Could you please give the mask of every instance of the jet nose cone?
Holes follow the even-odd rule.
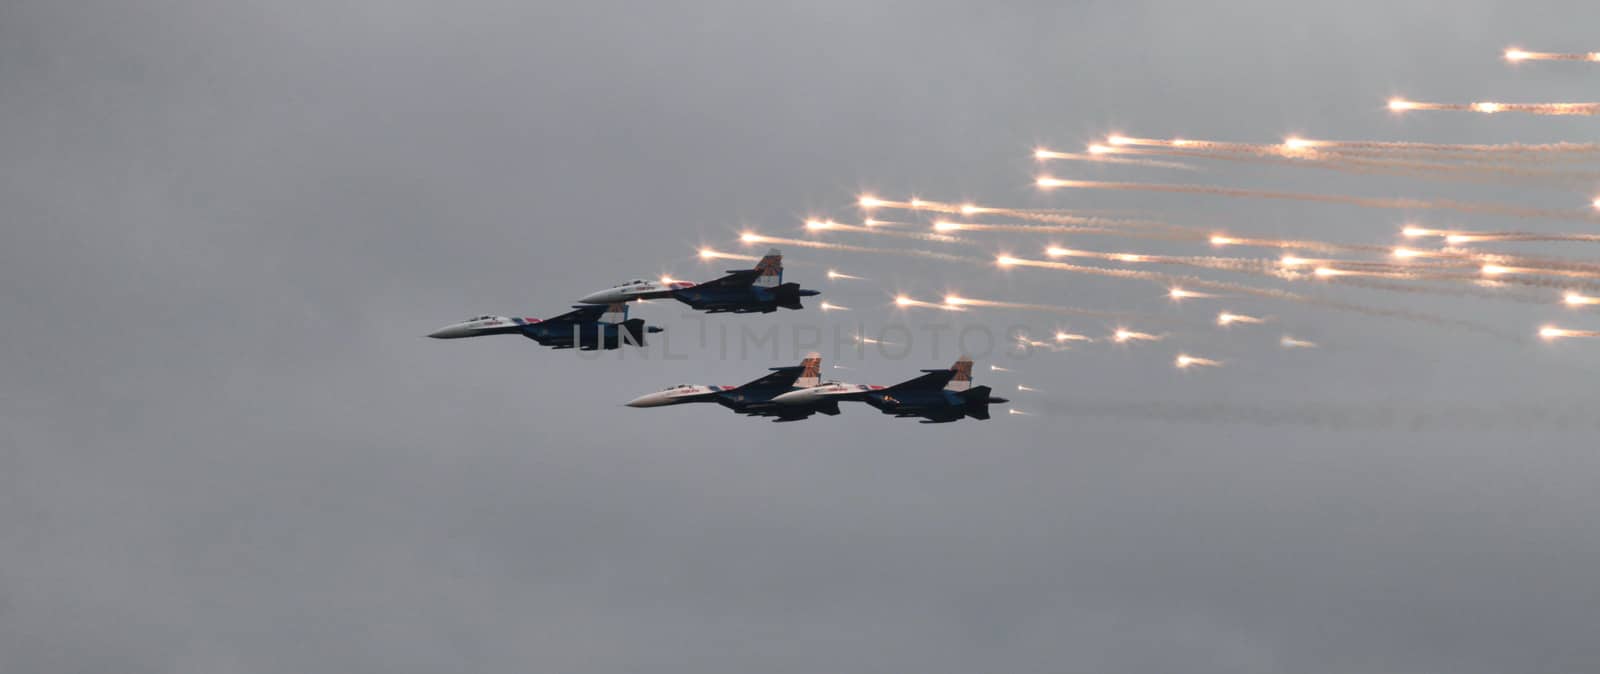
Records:
[[[452,339],[470,337],[478,333],[466,324],[462,323],[458,323],[447,326],[427,335],[428,337],[438,339]]]
[[[773,402],[780,404],[799,404],[809,402],[815,397],[812,391],[808,390],[801,390],[784,393],[774,397]]]
[[[658,402],[656,394],[649,394],[635,398],[624,404],[627,406],[635,408],[643,408],[655,406]]]
[[[614,301],[613,292],[609,290],[602,290],[583,296],[577,300],[578,303],[589,304],[608,304]]]

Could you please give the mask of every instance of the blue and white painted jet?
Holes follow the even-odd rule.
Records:
[[[840,413],[837,399],[823,399],[802,404],[774,402],[776,398],[793,391],[807,389],[821,385],[820,373],[821,357],[812,353],[798,366],[771,368],[767,375],[739,386],[698,385],[679,385],[641,396],[627,403],[631,407],[642,408],[667,406],[688,403],[713,402],[748,416],[772,417],[775,422],[795,421],[807,418],[816,413],[835,415]]]
[[[818,295],[820,291],[801,288],[798,283],[783,283],[782,254],[776,249],[771,249],[752,269],[731,270],[723,277],[702,283],[663,280],[659,282],[636,280],[583,296],[578,302],[599,304],[661,298],[673,298],[697,310],[712,313],[772,313],[781,308],[797,310],[802,308],[801,298]]]
[[[923,417],[923,423],[948,423],[967,417],[982,420],[990,419],[989,405],[1008,403],[1008,399],[991,396],[992,388],[985,386],[972,386],[972,359],[963,356],[949,369],[923,370],[923,375],[892,386],[824,385],[798,390],[778,396],[773,402],[806,406],[816,405],[824,401],[858,400],[895,417]]]
[[[486,315],[449,325],[427,336],[438,339],[453,339],[502,334],[519,334],[546,346],[558,349],[577,348],[581,350],[613,350],[627,345],[645,346],[645,334],[662,332],[661,327],[649,326],[641,319],[627,319],[628,308],[625,303],[618,302],[607,305],[594,304],[574,305],[573,311],[548,319],[527,318]]]

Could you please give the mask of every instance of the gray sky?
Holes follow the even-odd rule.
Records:
[[[1591,225],[1134,193],[1034,193],[1034,144],[1073,149],[1108,132],[1272,142],[1284,134],[1441,142],[1596,141],[1593,119],[1385,113],[1383,100],[1592,100],[1599,71],[1581,64],[1502,64],[1503,47],[1588,51],[1600,6],[1587,2],[1134,3],[690,3],[13,1],[0,5],[0,285],[0,426],[0,672],[26,672],[1098,672],[1484,674],[1593,671],[1600,662],[1600,548],[1594,344],[1499,340],[1441,327],[1240,298],[1170,305],[1159,285],[789,248],[789,276],[856,311],[705,318],[709,331],[778,328],[780,357],[696,343],[701,319],[662,302],[634,312],[666,327],[670,349],[587,360],[508,338],[439,343],[420,335],[473,314],[553,315],[582,293],[639,275],[708,278],[737,264],[700,265],[696,245],[735,250],[741,226],[792,237],[807,214],[852,219],[857,191],[1033,206],[1127,209],[1249,233],[1385,243],[1403,221],[1580,232]],[[952,317],[888,309],[894,291],[932,298],[944,293],[1157,314],[1170,341],[1121,349],[1091,346],[980,368],[979,377],[1035,415],[927,427],[849,406],[842,416],[776,426],[710,406],[636,411],[619,403],[671,383],[739,383],[791,358],[795,326],[915,326]],[[1232,166],[1191,175],[1144,168],[1055,165],[1057,175],[1572,207],[1592,195]],[[1527,337],[1543,321],[1594,329],[1600,318],[1550,307],[1333,289],[1340,299],[1472,320]],[[827,352],[852,382],[891,383],[954,359],[955,344],[918,341],[906,359]],[[963,315],[955,325],[1057,327],[1057,316],[1001,311]],[[1273,325],[1221,332],[1206,325],[1218,308],[1273,316]],[[986,234],[977,253],[1037,251],[1040,238]],[[1170,359],[1180,349],[1229,361],[1220,370],[1174,372]],[[1200,253],[1192,246],[1073,239],[1084,247]],[[1325,344],[1313,352],[1276,349],[1284,331]],[[1105,321],[1073,319],[1060,326],[1104,335]],[[828,266],[874,280],[828,284]]]

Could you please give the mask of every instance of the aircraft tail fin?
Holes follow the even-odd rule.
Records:
[[[778,248],[772,248],[757,263],[755,269],[758,273],[757,278],[753,281],[753,285],[766,288],[776,288],[782,284],[782,255]]]
[[[814,352],[809,354],[801,363],[803,369],[799,377],[795,380],[794,387],[807,388],[817,386],[821,383],[820,373],[821,357],[819,353]]]
[[[990,419],[989,404],[1009,402],[1002,398],[995,398],[991,396],[992,389],[987,386],[976,386],[961,393],[963,400],[963,410],[967,416],[981,420]]]
[[[776,301],[777,306],[787,309],[796,310],[802,309],[800,287],[798,283],[786,283],[775,287]]]
[[[944,388],[949,391],[964,392],[972,388],[972,374],[973,362],[970,357],[962,356],[951,368],[953,375]]]
[[[598,322],[610,324],[619,324],[628,321],[628,307],[626,302],[615,302],[608,305],[605,312],[598,318]]]
[[[647,327],[644,319],[633,318],[624,321],[619,325],[622,331],[621,338],[622,343],[641,347],[646,346],[645,336],[647,332],[660,331],[657,327]]]

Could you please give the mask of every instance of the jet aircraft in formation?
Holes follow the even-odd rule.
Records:
[[[632,281],[587,295],[567,313],[546,319],[485,315],[447,326],[428,335],[441,340],[516,333],[554,349],[606,350],[645,345],[645,336],[663,329],[628,317],[628,302],[670,297],[707,313],[772,313],[781,308],[801,310],[801,299],[821,293],[782,281],[782,255],[773,248],[751,269],[728,271],[724,277],[702,283]],[[989,405],[1007,403],[1006,399],[993,396],[989,386],[972,386],[972,360],[964,357],[947,369],[924,370],[921,376],[890,386],[860,385],[820,379],[821,357],[813,353],[799,365],[771,368],[766,375],[740,386],[679,385],[628,401],[630,407],[654,407],[696,402],[714,402],[743,415],[773,418],[775,422],[798,421],[816,414],[839,415],[841,401],[860,401],[896,418],[920,417],[923,423],[946,423],[969,417],[982,420],[990,419]]]
[[[752,269],[730,270],[721,278],[697,284],[679,281],[652,282],[636,280],[592,293],[578,300],[585,303],[604,303],[663,298],[676,299],[696,310],[711,313],[772,313],[781,308],[796,310],[803,308],[800,298],[819,295],[820,291],[801,288],[798,283],[783,283],[782,253],[774,247]]]
[[[968,417],[981,420],[990,419],[989,405],[1008,403],[1007,399],[993,396],[990,386],[972,386],[972,359],[963,357],[948,369],[924,370],[921,376],[891,386],[861,385],[819,380],[821,357],[813,354],[796,366],[772,368],[768,375],[739,386],[679,385],[639,397],[625,404],[631,407],[656,407],[698,402],[715,402],[744,415],[770,417],[776,422],[797,421],[817,413],[838,415],[840,401],[860,401],[896,418],[921,417],[923,423],[948,423]]]
[[[610,350],[626,345],[645,346],[645,334],[662,332],[662,328],[648,325],[641,319],[627,319],[628,308],[626,304],[618,302],[607,305],[590,304],[574,305],[573,310],[549,319],[510,317],[485,315],[447,326],[428,336],[439,339],[453,339],[502,334],[519,334],[535,341],[541,345],[557,349]]]
[[[730,271],[721,278],[703,283],[633,281],[587,295],[570,312],[548,319],[523,318],[485,315],[447,326],[428,335],[441,340],[500,334],[519,334],[554,349],[610,350],[628,346],[645,346],[645,334],[662,332],[662,328],[648,325],[641,319],[628,319],[627,303],[652,298],[674,298],[695,309],[715,313],[772,313],[779,308],[802,309],[800,298],[818,295],[819,291],[800,288],[799,283],[782,283],[782,254],[772,248],[752,269]]]

